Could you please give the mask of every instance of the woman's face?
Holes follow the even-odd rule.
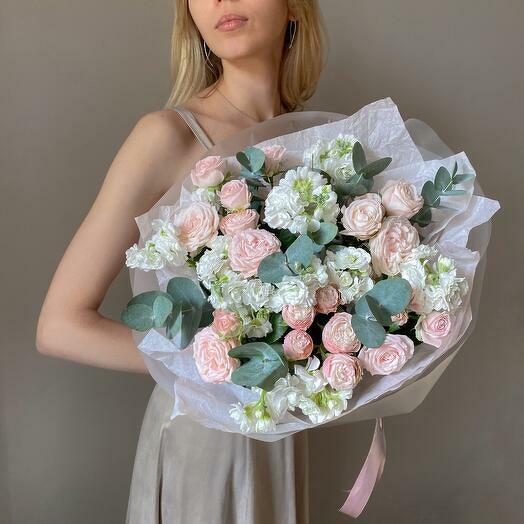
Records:
[[[206,43],[216,55],[226,60],[233,60],[263,53],[281,52],[286,30],[290,15],[287,0],[188,0],[189,11],[195,23]],[[225,15],[237,15],[241,20],[234,20],[226,24],[218,25],[220,20]]]

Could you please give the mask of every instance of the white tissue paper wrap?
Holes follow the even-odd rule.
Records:
[[[498,201],[485,198],[476,178],[464,183],[467,195],[446,197],[446,205],[455,209],[433,210],[433,222],[421,231],[424,244],[436,244],[441,252],[455,260],[458,275],[466,277],[470,290],[454,319],[452,333],[440,349],[423,343],[415,347],[415,354],[399,372],[386,376],[372,376],[367,374],[355,389],[345,412],[323,425],[332,425],[411,412],[421,403],[474,328],[491,229],[490,219],[500,207]],[[302,152],[320,139],[332,139],[340,133],[354,135],[362,144],[370,160],[390,156],[393,160],[387,170],[375,177],[373,191],[378,191],[388,178],[402,178],[414,183],[419,191],[426,180],[433,179],[438,168],[443,165],[451,172],[456,160],[460,173],[475,173],[465,152],[454,154],[427,124],[417,119],[403,120],[394,102],[388,97],[365,106],[352,116],[320,111],[308,111],[284,114],[244,130],[210,149],[203,156],[220,155],[227,159],[228,168],[237,169],[236,153],[248,146],[281,145],[287,148],[284,167],[301,163]],[[258,396],[248,389],[231,383],[211,384],[200,380],[192,355],[191,345],[182,351],[157,328],[144,332],[133,331],[133,336],[152,376],[161,387],[174,397],[172,417],[187,415],[205,426],[229,432],[241,433],[238,424],[229,415],[232,403],[254,401]],[[135,218],[140,231],[139,247],[151,233],[151,221],[156,218],[172,216],[190,197],[192,186],[190,178],[186,175],[182,187],[174,185],[148,212]],[[178,267],[178,271],[142,271],[130,268],[133,295],[155,289],[165,290],[169,279],[176,276],[196,277],[192,269]],[[264,441],[275,441],[299,431],[316,426],[305,416],[287,413],[274,431],[267,433],[247,433],[249,437]]]

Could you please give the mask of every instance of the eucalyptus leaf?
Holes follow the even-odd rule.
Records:
[[[202,308],[201,318],[200,320],[199,327],[206,327],[212,323],[213,321],[213,315],[214,309],[210,302],[206,300],[203,305]]]
[[[181,304],[178,304],[173,307],[173,309],[166,322],[166,335],[170,340],[174,338],[179,332],[182,326]]]
[[[446,188],[451,187],[452,181],[452,176],[446,168],[442,166],[438,170],[436,174],[435,179],[434,185],[437,191],[442,191]]]
[[[408,281],[400,277],[390,277],[376,283],[373,288],[364,295],[371,297],[377,302],[379,306],[391,316],[401,313],[409,303],[411,299],[412,288]]]
[[[153,309],[151,306],[144,304],[136,303],[127,306],[123,311],[121,315],[121,320],[132,329],[138,331],[146,331],[150,329],[154,326],[154,320]]]
[[[367,179],[371,179],[375,176],[384,171],[389,166],[392,161],[392,157],[385,157],[375,161],[367,165],[362,169],[361,174]]]
[[[287,260],[290,268],[296,272],[297,272],[300,267],[306,268],[310,266],[314,254],[316,250],[314,243],[307,235],[300,235],[286,251]]]
[[[434,207],[440,205],[440,193],[435,187],[434,183],[431,181],[426,181],[423,186],[422,191],[421,189],[421,194],[424,199],[424,203],[429,207]]]
[[[371,348],[381,346],[385,340],[386,336],[386,332],[383,326],[374,320],[368,319],[357,314],[351,316],[351,325],[359,341],[365,346]]]
[[[458,174],[454,175],[453,179],[453,183],[455,184],[459,184],[475,178],[475,174],[471,173],[467,173],[463,174]]]
[[[155,301],[157,297],[162,296],[167,298],[171,298],[167,293],[160,291],[148,291],[139,294],[135,296],[128,302],[127,306],[135,304],[142,304],[150,306],[152,308]]]
[[[249,161],[250,165],[250,170],[253,172],[258,172],[263,168],[265,160],[265,153],[259,148],[249,146],[244,151],[244,152]]]
[[[337,225],[332,223],[326,222],[321,222],[319,230],[318,230],[309,234],[312,240],[318,244],[326,245],[334,239],[338,233],[338,229]]]
[[[279,313],[272,313],[270,317],[270,321],[272,326],[272,331],[265,337],[264,341],[268,343],[268,344],[272,344],[280,339],[288,329],[288,325],[283,319],[282,315]]]
[[[443,194],[443,196],[456,196],[468,194],[466,190],[455,189],[451,189],[446,191]]]
[[[355,304],[355,310],[358,315],[368,319],[375,320],[384,326],[389,326],[391,323],[391,316],[387,310],[375,299],[368,294],[364,294]]]
[[[297,235],[290,232],[289,230],[285,229],[279,229],[277,232],[277,236],[281,243],[283,251],[284,250],[285,250],[296,240],[297,236]]]
[[[263,258],[258,267],[258,276],[263,283],[278,283],[282,281],[284,276],[293,275],[293,274],[287,264],[286,256],[280,251]]]
[[[360,174],[365,167],[367,163],[365,153],[363,148],[360,142],[355,142],[352,152],[352,158],[353,166],[356,172]]]
[[[430,207],[425,206],[418,211],[414,216],[410,218],[411,223],[416,223],[423,227],[427,226],[431,222],[432,218],[432,212]]]
[[[286,376],[288,372],[288,365],[281,352],[265,342],[251,342],[234,348],[229,351],[229,355],[234,358],[238,358],[244,361],[239,367],[234,370],[231,376],[232,382],[239,385],[251,387],[259,387],[267,391],[271,390],[278,379]]]
[[[173,300],[169,299],[162,295],[159,295],[153,303],[153,307],[154,327],[163,327],[166,321],[173,309]]]

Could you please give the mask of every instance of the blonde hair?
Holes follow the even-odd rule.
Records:
[[[286,112],[303,110],[304,104],[314,93],[327,60],[326,55],[329,43],[324,21],[317,0],[288,0],[288,5],[296,18],[296,31],[292,47],[288,47],[290,40],[290,24],[288,24],[280,74],[280,95]],[[210,51],[207,64],[203,46],[203,40],[190,14],[187,0],[175,0],[175,11],[171,43],[171,72],[173,85],[171,93],[165,107],[169,107],[183,103],[197,93],[216,83],[223,72],[221,59]]]

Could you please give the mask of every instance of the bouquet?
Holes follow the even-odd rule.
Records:
[[[149,212],[136,219],[141,232],[140,240],[126,251],[126,264],[134,273],[134,296],[122,313],[122,320],[132,329],[153,377],[175,398],[173,417],[185,413],[207,426],[270,441],[338,419],[344,422],[410,411],[427,393],[443,369],[442,365],[463,343],[472,327],[472,294],[475,271],[489,241],[489,220],[499,207],[497,202],[475,194],[475,172],[465,154],[431,155],[421,146],[416,145],[391,98],[368,105],[352,116],[308,111],[298,130],[281,134],[281,124],[300,117],[283,115],[261,125],[263,140],[253,130],[198,161],[181,187],[166,195]],[[467,246],[472,228],[483,225],[475,250]],[[407,402],[393,396],[405,393],[411,385],[418,388]],[[135,275],[154,275],[147,285]]]

